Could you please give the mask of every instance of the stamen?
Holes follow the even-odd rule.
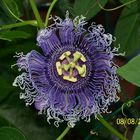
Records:
[[[81,66],[83,67],[81,67],[76,65],[75,67],[78,71],[78,73],[79,73],[81,77],[85,77],[86,73],[86,65],[85,64]]]
[[[75,71],[77,71],[80,77],[85,77],[86,75],[86,66],[84,63],[81,67],[79,64],[79,63],[83,63],[86,62],[86,59],[83,54],[77,51],[74,53],[73,54],[73,60],[71,57],[71,52],[70,51],[64,52],[59,58],[59,60],[62,60],[62,62],[57,61],[56,64],[56,68],[58,75],[61,75],[59,76],[63,75],[62,79],[63,78],[65,80],[72,82],[77,82],[78,80],[77,78],[79,77],[74,76]],[[68,64],[66,64],[66,59],[68,62]],[[83,62],[78,62],[80,60]]]
[[[77,78],[72,77],[68,76],[63,76],[63,79],[71,82],[77,82]]]
[[[56,62],[56,66],[58,74],[58,75],[62,75],[62,71],[61,64],[60,62]]]
[[[58,59],[62,60],[66,58],[70,59],[67,57],[71,55],[71,53],[72,52],[68,51],[64,53],[60,56],[60,58]]]
[[[71,61],[76,63],[81,57],[81,53],[80,53],[76,51],[73,55],[74,57],[73,61]]]

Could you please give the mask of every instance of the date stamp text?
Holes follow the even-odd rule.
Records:
[[[140,118],[117,118],[116,120],[116,124],[119,125],[140,125]]]

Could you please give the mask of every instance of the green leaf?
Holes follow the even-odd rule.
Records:
[[[140,125],[138,126],[137,126],[134,132],[134,134],[132,140],[140,140],[140,133],[139,135],[140,131]]]
[[[74,16],[73,6],[72,2],[71,4],[69,0],[61,0],[57,3],[59,8],[62,12],[64,16],[66,13],[66,11],[70,11],[68,12]]]
[[[124,4],[130,1],[131,0],[120,0],[120,2]]]
[[[86,20],[88,20],[95,16],[101,9],[100,8],[97,3],[97,0],[75,0],[74,7],[75,16],[76,15],[80,15],[78,16],[82,15],[86,17]],[[100,3],[102,6],[106,6],[105,5],[107,2],[107,0],[104,0],[100,1]]]
[[[0,0],[0,25],[9,24],[11,23],[15,23],[17,19],[14,17],[17,16],[15,17],[20,17],[23,13],[23,2],[25,1],[13,0]],[[12,15],[16,15],[14,16]]]
[[[128,81],[139,87],[140,87],[140,67],[139,69],[140,63],[140,55],[139,55],[135,57],[131,60],[125,65],[118,69],[117,71],[119,75]]]
[[[133,0],[121,0],[119,1],[123,4],[125,4],[132,1]],[[134,2],[131,3],[127,5],[126,6],[126,7],[131,8],[131,7],[133,3]],[[134,3],[136,2],[135,0]]]
[[[32,39],[29,40],[23,41],[23,40],[19,42],[16,43],[16,44],[12,42],[9,42],[12,44],[8,44],[0,49],[0,58],[6,60],[5,57],[6,59],[9,55],[11,57],[9,58],[13,58],[14,62],[15,60],[13,57],[15,54],[15,52],[23,52],[25,54],[34,49],[37,50],[40,48],[36,46],[36,41]],[[8,61],[4,62],[5,63]],[[8,41],[7,43],[9,43]],[[11,60],[13,59],[9,59]]]
[[[8,11],[10,16],[12,16],[12,14],[10,13],[12,13],[18,17],[20,16],[20,12],[17,4],[14,0],[2,0],[3,2],[3,6],[4,4],[6,11],[7,9],[7,13]],[[11,15],[10,15],[10,14],[11,14]]]
[[[11,82],[10,84],[9,81],[7,79],[1,76],[0,77],[0,102],[6,98],[10,93],[13,89]]]
[[[4,126],[15,127],[12,125],[5,119],[0,116],[0,127],[6,127]]]
[[[0,37],[0,40],[11,41],[10,39],[2,37]]]
[[[25,136],[21,133],[22,132],[18,130],[18,129],[10,127],[3,127],[1,128],[0,129],[0,139],[3,140],[26,140]]]
[[[115,32],[115,35],[117,39],[116,40],[116,45],[117,47],[119,43],[120,45],[120,50],[118,51],[123,52],[125,51],[126,52],[126,56],[130,56],[131,55],[139,48],[140,48],[140,21],[139,23],[140,16],[140,12],[138,12],[138,7],[137,3],[133,3],[132,5],[131,3],[131,8],[125,7],[122,12],[118,21]]]
[[[23,31],[13,30],[11,31],[5,31],[0,33],[0,39],[4,39],[9,41],[13,41],[11,40],[19,38],[26,39],[32,36],[31,35],[31,34],[28,33]]]
[[[8,12],[7,11],[4,7],[2,1],[0,1],[0,25],[8,24],[16,22],[14,21],[16,20],[12,20],[14,19],[10,17]]]

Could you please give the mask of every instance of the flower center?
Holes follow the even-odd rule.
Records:
[[[59,76],[62,76],[63,79],[71,82],[77,82],[79,78],[85,77],[86,75],[86,64],[85,66],[86,59],[83,54],[77,51],[73,53],[69,51],[64,52],[61,56],[60,56],[58,61],[56,63],[56,69]]]

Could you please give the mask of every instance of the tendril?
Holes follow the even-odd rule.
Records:
[[[99,1],[100,0],[97,0],[97,3],[100,8],[105,11],[109,11],[107,12],[112,11],[113,11],[117,10],[121,8],[134,2],[136,2],[136,0],[132,0],[121,5],[114,8],[112,8],[108,9],[103,7]]]

